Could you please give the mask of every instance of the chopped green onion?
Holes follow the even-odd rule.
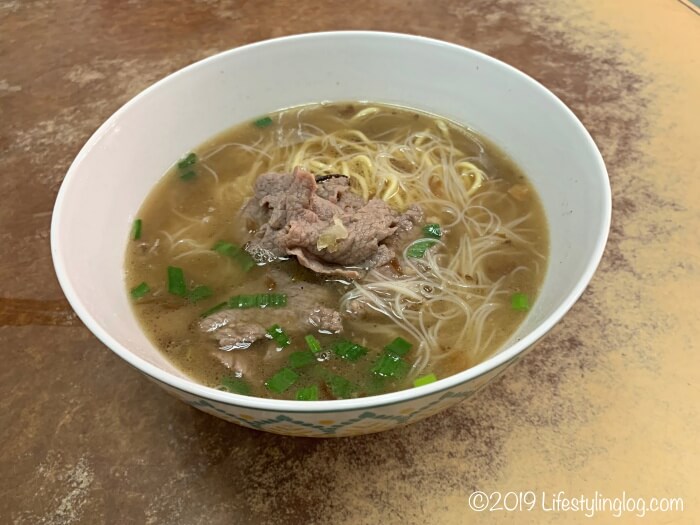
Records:
[[[256,295],[237,295],[231,297],[228,301],[228,306],[231,308],[236,308],[241,309],[252,308],[256,306]]]
[[[177,167],[182,170],[189,167],[193,165],[197,162],[197,156],[195,153],[191,152],[183,158],[177,163]]]
[[[379,376],[386,377],[401,378],[407,373],[409,366],[407,362],[397,355],[389,352],[384,352],[371,369],[372,373]]]
[[[245,251],[241,250],[234,258],[244,272],[246,272],[253,268],[256,264],[256,263],[252,256]]]
[[[422,230],[425,237],[436,239],[440,239],[442,236],[441,228],[439,224],[434,223],[430,223],[423,226]]]
[[[411,343],[400,337],[394,338],[394,340],[384,347],[384,351],[390,352],[399,356],[405,356],[410,350],[412,346]]]
[[[260,294],[258,297],[258,307],[263,307],[267,306],[274,307],[283,307],[287,305],[287,294],[267,293],[265,294]]]
[[[224,241],[217,241],[212,248],[212,250],[225,255],[231,255],[232,251],[240,249],[239,247],[231,243]]]
[[[432,239],[426,239],[415,242],[408,248],[407,253],[408,256],[414,258],[422,258],[427,250],[437,242],[436,240]]]
[[[368,349],[360,345],[347,340],[342,340],[334,343],[331,348],[336,355],[346,360],[355,361],[367,354]]]
[[[255,260],[244,250],[239,246],[235,244],[223,241],[218,241],[212,248],[212,250],[232,258],[240,265],[242,270],[246,272],[256,265]]]
[[[270,294],[258,294],[256,297],[256,306],[260,308],[265,308],[270,305]]]
[[[299,352],[294,352],[289,355],[289,365],[293,368],[301,368],[308,365],[313,364],[316,360],[314,354],[310,351],[297,351]]]
[[[225,377],[220,380],[220,386],[225,388],[227,391],[238,394],[243,395],[250,395],[251,390],[249,385],[244,379],[235,377]]]
[[[322,348],[319,341],[316,339],[314,335],[310,334],[305,337],[305,340],[308,346],[312,353],[316,353],[321,352]]]
[[[197,172],[191,167],[198,161],[196,153],[190,153],[180,160],[177,164],[177,166],[180,172],[179,175],[181,180],[187,181],[195,177]]]
[[[256,127],[260,128],[264,128],[267,127],[273,123],[272,119],[268,116],[266,116],[261,118],[254,121],[253,123]]]
[[[317,385],[312,386],[298,389],[296,393],[296,400],[313,401],[318,400],[319,396],[319,391]]]
[[[270,293],[265,295],[269,298],[268,301],[269,306],[276,307],[283,307],[287,305],[287,294],[282,294]]]
[[[150,290],[150,286],[145,282],[143,282],[131,289],[130,293],[133,299],[139,299],[146,295]]]
[[[295,383],[299,378],[298,374],[289,368],[283,368],[265,382],[266,387],[270,390],[278,394],[283,392]]]
[[[133,223],[131,233],[131,238],[134,240],[138,240],[141,238],[142,226],[142,220],[140,219],[136,219]]]
[[[287,302],[287,298],[286,294],[265,293],[263,294],[256,294],[256,305],[258,308],[275,307],[281,307],[286,306]]]
[[[277,324],[275,324],[267,330],[267,335],[272,339],[281,347],[287,347],[290,343],[290,338],[282,328]]]
[[[271,296],[277,294],[261,293],[255,297],[255,305],[259,308],[267,308],[268,306],[272,306],[273,301]]]
[[[228,301],[225,301],[214,306],[201,313],[199,316],[203,318],[218,312],[228,307]]]
[[[183,297],[187,296],[187,288],[184,277],[184,273],[181,268],[177,267],[168,266],[167,270],[168,278],[168,290],[171,294]]]
[[[234,258],[244,272],[248,272],[251,269],[257,265],[255,261],[246,251],[242,251],[238,254]]]
[[[286,306],[287,302],[287,298],[286,294],[264,293],[262,294],[257,294],[255,297],[255,304],[258,308],[275,307],[281,307]]]
[[[241,309],[252,308],[256,307],[256,295],[237,295],[231,297],[228,302],[229,308],[237,308]]]
[[[187,297],[191,302],[195,303],[201,300],[209,297],[213,295],[212,289],[207,286],[201,285],[196,287],[189,292]]]
[[[233,249],[234,245],[231,243],[224,241],[217,241],[212,247],[212,251],[215,251],[224,254],[228,254],[229,251]]]
[[[528,311],[530,307],[529,302],[528,296],[526,294],[518,292],[519,293],[514,293],[511,297],[511,306],[513,310],[520,311]]]
[[[425,225],[422,229],[424,235],[427,239],[417,241],[410,246],[407,251],[407,256],[414,258],[420,258],[424,257],[426,251],[432,246],[442,237],[442,233],[440,225],[436,223],[430,223]]]
[[[346,399],[351,397],[354,389],[354,385],[346,379],[340,376],[332,375],[326,379],[326,383],[335,398]]]
[[[287,305],[287,294],[265,293],[263,294],[253,294],[249,295],[245,294],[233,296],[229,299],[228,304],[229,308],[245,309],[250,308],[283,307]]]
[[[433,373],[426,375],[415,379],[413,382],[414,387],[417,387],[429,384],[434,382],[437,381],[437,376]]]

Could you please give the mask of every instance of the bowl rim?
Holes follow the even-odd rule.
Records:
[[[188,394],[227,405],[267,412],[310,413],[323,413],[365,410],[412,401],[449,390],[505,366],[533,345],[555,326],[580,297],[590,282],[601,260],[609,234],[612,210],[612,199],[609,177],[602,155],[590,134],[577,117],[556,95],[532,77],[508,64],[474,49],[432,38],[410,34],[378,31],[353,30],[349,31],[328,31],[297,34],[255,42],[223,51],[188,65],[160,79],[129,100],[108,118],[90,137],[71,164],[61,185],[53,209],[50,240],[54,268],[60,285],[70,304],[80,319],[99,340],[129,364],[158,382]],[[70,282],[58,238],[66,196],[83,160],[120,117],[143,98],[174,78],[191,73],[226,56],[248,53],[257,49],[300,41],[322,40],[339,37],[368,38],[415,42],[465,53],[517,75],[540,91],[557,107],[566,114],[579,130],[595,158],[597,176],[602,178],[603,207],[602,228],[596,234],[596,241],[582,275],[573,288],[552,314],[545,318],[528,334],[477,365],[427,385],[380,395],[341,400],[308,401],[282,400],[239,395],[208,387],[166,371],[137,356],[115,339],[96,322]]]

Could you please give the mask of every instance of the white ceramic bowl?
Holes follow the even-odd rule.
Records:
[[[609,228],[612,200],[604,161],[589,134],[572,112],[547,89],[521,72],[484,54],[448,43],[409,35],[369,32],[330,32],[286,37],[237,48],[200,61],[165,78],[135,97],[108,119],[87,142],[68,171],[55,204],[51,234],[52,252],[57,275],[68,300],[87,327],[119,356],[180,399],[208,413],[253,428],[290,435],[345,436],[380,431],[424,418],[468,397],[510,365],[559,321],[585,289],[602,255]],[[541,293],[521,327],[499,354],[468,370],[423,387],[372,397],[349,400],[305,402],[253,398],[222,392],[193,382],[162,356],[141,331],[130,305],[122,273],[129,226],[146,196],[174,159],[225,128],[275,110],[313,102],[363,100],[397,104],[431,112],[471,126],[501,146],[524,170],[540,194],[549,222],[551,242],[550,262]]]

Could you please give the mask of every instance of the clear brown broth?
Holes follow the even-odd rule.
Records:
[[[305,349],[304,337],[295,337],[289,347],[279,351],[270,343],[255,343],[250,349],[222,352],[211,338],[198,330],[197,323],[202,312],[233,295],[269,291],[271,283],[269,272],[271,265],[297,280],[304,280],[330,287],[338,301],[349,286],[326,280],[303,268],[294,259],[254,268],[245,274],[232,260],[207,253],[218,239],[244,245],[250,234],[248,226],[237,213],[250,195],[255,176],[269,169],[257,154],[235,147],[227,147],[195,166],[196,176],[184,182],[176,165],[167,172],[147,197],[138,213],[143,225],[140,240],[128,242],[126,257],[126,283],[128,291],[143,281],[149,284],[151,292],[134,303],[134,311],[144,330],[157,347],[178,367],[195,380],[216,388],[224,377],[242,376],[254,396],[293,399],[298,387],[321,385],[321,399],[333,398],[323,379],[328,372],[343,377],[355,385],[352,396],[370,395],[412,387],[412,377],[378,380],[368,370],[390,340],[387,334],[403,337],[417,347],[418,343],[411,335],[399,330],[388,320],[373,321],[373,330],[367,330],[367,321],[344,320],[344,336],[369,348],[369,354],[355,363],[335,357],[301,372],[296,385],[281,394],[270,392],[263,383],[286,364],[290,352]],[[509,210],[490,209],[495,214],[530,214],[521,227],[534,251],[547,255],[548,237],[545,215],[536,193],[519,168],[497,147],[483,137],[477,137],[485,152],[471,138],[473,134],[456,134],[453,141],[462,151],[479,158],[479,165],[491,179],[503,180],[503,188],[526,186],[526,197],[522,200],[508,198]],[[297,108],[270,114],[274,125],[262,128],[245,122],[223,132],[193,150],[201,158],[225,144],[251,145],[299,125],[301,120],[330,133],[344,126],[339,121],[367,106],[359,103],[336,103],[310,106],[300,113]],[[523,252],[489,260],[487,271],[495,277],[506,275],[508,290],[526,293],[533,302],[543,278],[547,263],[523,249]],[[372,139],[394,128],[412,130],[435,129],[435,116],[408,109],[379,105],[383,110],[382,117],[356,123],[354,127]],[[487,356],[497,351],[522,321],[526,314],[503,307],[489,318],[486,325],[494,334],[487,348],[478,349],[481,356]],[[167,292],[166,269],[169,265],[183,268],[188,286],[207,285],[214,291],[213,296],[194,304]],[[438,378],[449,376],[476,364],[472,353],[465,351],[429,365],[420,374],[435,373]],[[464,233],[455,227],[443,236],[448,253],[457,246]],[[339,337],[316,333],[317,337],[325,348]],[[514,266],[525,266],[529,270],[509,275]],[[424,209],[426,216],[440,216],[440,210]],[[219,183],[202,164],[206,164],[218,177]],[[182,255],[191,249],[199,250],[194,254]],[[411,363],[412,352],[406,358]]]

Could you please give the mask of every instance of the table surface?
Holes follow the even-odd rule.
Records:
[[[239,523],[466,523],[478,518],[485,523],[700,523],[700,345],[700,245],[700,156],[698,152],[700,97],[700,10],[679,0],[533,1],[506,0],[271,1],[192,2],[0,1],[0,437],[0,523],[27,524],[119,523],[208,524]],[[210,417],[177,401],[122,362],[94,338],[72,313],[55,279],[50,258],[49,231],[53,200],[70,162],[93,131],[121,105],[152,82],[192,62],[231,47],[276,36],[332,29],[377,29],[426,35],[469,46],[504,60],[541,81],[571,107],[589,129],[607,161],[614,197],[613,226],[602,264],[587,291],[561,323],[532,352],[474,398],[427,420],[388,433],[338,440],[288,438],[241,428]],[[683,498],[684,511],[642,513],[601,510],[601,499],[623,496],[638,498]],[[511,493],[499,506],[511,508],[520,491],[534,491],[537,503],[532,511],[471,511],[468,498],[475,491]],[[551,510],[564,498],[581,498],[597,508],[583,512]]]

